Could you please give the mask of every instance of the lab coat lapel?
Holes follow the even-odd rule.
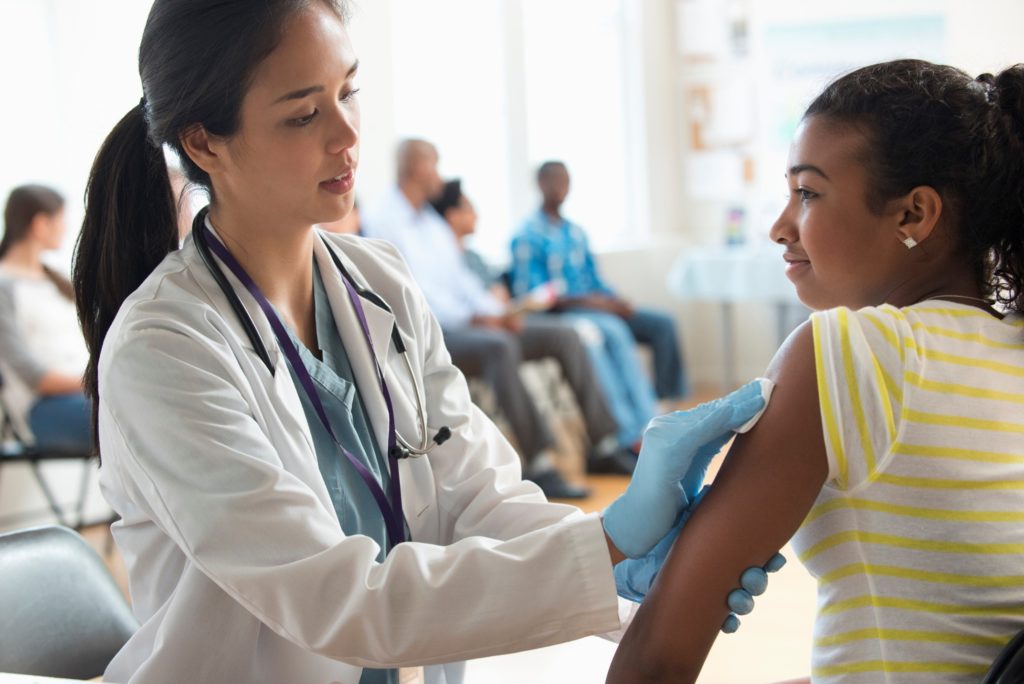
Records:
[[[232,272],[213,255],[217,263],[248,313],[274,367],[273,377],[269,382],[273,389],[273,395],[280,401],[282,410],[279,414],[286,429],[292,434],[301,434],[318,477],[312,480],[322,482],[316,462],[314,445],[305,414],[289,369],[285,355],[281,351],[278,341],[266,317],[253,297]],[[244,348],[254,365],[260,370],[267,370],[224,294],[203,264],[190,235],[184,248],[191,250],[190,257],[199,265],[193,271],[197,282],[224,315],[224,319]],[[317,490],[329,509],[334,510],[325,488],[321,487]],[[290,455],[281,453],[282,461],[287,461]],[[215,229],[207,223],[217,238]]]
[[[360,322],[338,270],[324,242],[317,236],[314,245],[314,250],[339,334],[349,356],[356,382],[374,430],[374,435],[383,453],[387,453],[388,443],[388,412],[379,384],[373,357],[365,339]],[[395,323],[395,318],[391,313],[361,297],[361,301],[377,362],[382,369],[386,369],[391,351],[390,335]],[[337,255],[351,276],[360,284],[360,274],[340,250],[334,249]]]
[[[224,319],[244,348],[251,353],[253,359],[261,368],[266,368],[256,351],[241,322],[235,314],[227,298],[214,278],[205,266],[194,243],[194,238],[190,233],[182,249],[188,251],[188,257],[198,265],[192,270],[195,279],[211,301],[216,303],[218,309],[224,313]],[[211,256],[243,305],[267,351],[276,376],[278,368],[282,367],[284,359],[272,329],[264,314],[244,285],[237,279],[232,271],[211,251]],[[207,218],[207,226],[217,239],[221,239]]]

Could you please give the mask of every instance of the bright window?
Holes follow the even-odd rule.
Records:
[[[627,62],[622,0],[524,0],[524,21],[527,122],[527,150],[532,172],[539,163],[552,158],[567,162],[573,183],[564,213],[586,229],[593,244],[612,245],[647,228],[631,224],[628,192],[631,169],[626,151],[628,107],[639,104],[627,100],[624,67]]]
[[[397,136],[422,137],[438,145],[443,176],[460,176],[481,217],[475,245],[493,261],[507,262],[510,235],[539,202],[532,177],[538,164],[547,159],[561,159],[568,164],[574,182],[565,213],[588,229],[595,245],[609,244],[643,227],[629,224],[630,163],[626,151],[628,108],[634,104],[624,96],[623,0],[589,0],[584,6],[577,0],[433,0],[393,0],[394,86]]]
[[[55,265],[67,270],[82,215],[81,201],[89,171],[100,144],[122,116],[135,106],[142,95],[137,66],[138,45],[150,3],[138,0],[106,0],[102,3],[90,3],[77,0],[8,0],[0,3],[0,92],[4,92],[0,116],[0,204],[14,186],[32,182],[50,185],[65,195],[69,231],[62,251],[54,257]]]
[[[461,177],[466,194],[475,204],[480,216],[476,244],[489,255],[502,258],[511,228],[508,151],[505,58],[501,0],[393,0],[394,85],[397,137],[418,137],[436,144],[441,155],[440,167],[443,177]]]

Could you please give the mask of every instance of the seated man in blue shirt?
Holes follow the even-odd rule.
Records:
[[[528,325],[488,291],[467,266],[450,227],[427,200],[444,188],[437,170],[437,152],[428,142],[413,140],[401,144],[398,161],[398,184],[376,205],[367,208],[362,218],[365,235],[390,240],[405,258],[443,332],[453,362],[468,375],[480,376],[491,386],[500,409],[508,421],[525,459],[525,476],[537,483],[548,496],[559,498],[583,498],[588,491],[565,482],[554,468],[550,453],[555,443],[553,433],[518,376],[521,360],[562,353],[571,355],[574,342],[577,357],[587,357],[572,328]]]
[[[593,473],[630,473],[635,465],[635,455],[629,452],[630,442],[620,444],[617,423],[611,413],[596,372],[584,347],[603,347],[603,338],[597,327],[584,322],[565,321],[562,317],[536,311],[538,304],[536,300],[512,302],[508,288],[479,255],[466,246],[465,238],[475,233],[477,221],[475,208],[463,192],[459,179],[446,182],[442,193],[431,201],[432,206],[447,222],[462,253],[464,266],[476,277],[480,288],[486,288],[504,307],[529,312],[522,319],[522,327],[515,336],[505,333],[488,333],[502,338],[500,344],[521,347],[523,357],[529,360],[545,357],[552,357],[558,362],[564,378],[574,393],[592,447],[588,459],[588,470]],[[461,335],[454,332],[450,337],[455,338]]]
[[[673,320],[663,313],[633,306],[621,298],[600,278],[583,229],[562,216],[561,208],[569,192],[570,178],[565,164],[557,161],[543,163],[536,178],[543,198],[543,207],[526,220],[512,242],[513,270],[513,293],[518,297],[546,283],[562,294],[551,309],[567,316],[591,321],[601,329],[606,339],[607,351],[616,362],[601,375],[614,413],[621,424],[633,424],[638,439],[643,428],[656,411],[649,384],[636,362],[635,341],[649,344],[653,351],[657,397],[664,400],[678,400],[687,394],[681,351]]]

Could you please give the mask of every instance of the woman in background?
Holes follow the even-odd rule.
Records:
[[[63,197],[51,188],[39,185],[26,185],[13,189],[7,201],[4,214],[5,232],[0,245],[0,366],[3,370],[6,403],[15,427],[24,434],[33,436],[39,448],[84,452],[91,448],[90,405],[83,392],[82,379],[89,356],[78,325],[71,285],[68,280],[43,263],[42,255],[61,246],[66,231]]]

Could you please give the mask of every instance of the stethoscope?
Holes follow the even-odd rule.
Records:
[[[276,312],[248,274],[225,246],[212,235],[206,225],[208,207],[200,211],[194,219],[192,231],[193,240],[204,263],[226,297],[258,356],[273,376],[275,368],[251,317],[214,258],[214,253],[247,289],[265,314],[287,358],[326,430],[366,483],[377,502],[387,525],[392,548],[405,538],[397,460],[425,455],[452,437],[450,428],[443,425],[432,439],[428,438],[427,415],[419,377],[413,368],[396,321],[392,328],[390,340],[401,357],[412,381],[418,415],[420,446],[413,446],[398,433],[390,390],[377,360],[361,300],[366,300],[393,315],[393,311],[380,296],[356,283],[326,240],[322,238],[335,266],[338,270],[357,316],[374,364],[379,386],[387,408],[389,425],[388,438],[388,457],[391,468],[391,502],[368,469],[337,440],[312,381]]]

